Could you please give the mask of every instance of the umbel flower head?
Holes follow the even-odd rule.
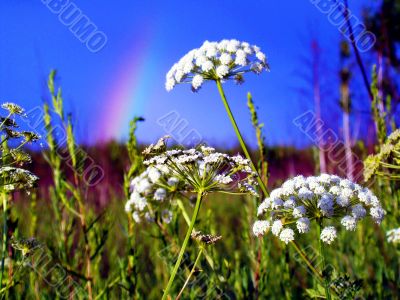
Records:
[[[14,103],[6,102],[1,105],[1,107],[9,112],[9,115],[15,115],[13,114],[24,116],[24,117],[26,116],[25,111],[22,107]]]
[[[10,167],[6,166],[0,168],[0,182],[1,188],[5,191],[12,191],[22,189],[29,189],[35,187],[39,179],[38,177],[29,171],[21,168]]]
[[[348,180],[334,175],[323,174],[319,176],[305,177],[301,175],[288,180],[279,188],[272,191],[269,198],[265,199],[258,208],[258,215],[261,219],[253,224],[253,231],[256,236],[260,236],[265,234],[270,228],[272,233],[286,243],[294,240],[297,235],[308,233],[310,231],[312,222],[325,225],[321,232],[320,239],[327,244],[331,244],[335,239],[337,235],[337,227],[341,226],[350,231],[354,231],[358,223],[368,215],[379,225],[383,218],[385,213],[378,199],[370,190]]]
[[[35,141],[40,137],[31,131],[18,131],[17,117],[26,117],[26,115],[23,108],[16,104],[12,103],[5,103],[0,106],[7,111],[6,116],[0,116],[0,128],[1,136],[0,151],[1,155],[0,174],[0,190],[4,192],[11,192],[17,190],[35,188],[38,178],[34,174],[22,168],[24,164],[31,163],[31,156],[22,150],[22,147],[27,144]]]
[[[390,134],[385,143],[381,146],[380,150],[377,154],[373,155],[369,155],[364,162],[364,180],[366,181],[370,179],[374,175],[387,177],[391,179],[400,179],[400,175],[398,171],[400,166],[400,129],[397,129]]]
[[[167,91],[172,90],[176,84],[183,83],[190,83],[194,91],[198,90],[205,81],[211,80],[215,81],[219,80],[222,81],[232,79],[239,83],[243,82],[245,73],[251,72],[259,74],[264,70],[269,70],[265,54],[261,52],[259,47],[250,44],[246,42],[241,42],[237,40],[223,40],[219,42],[213,42],[205,41],[201,47],[190,51],[176,63],[175,63],[166,76],[166,87]]]
[[[143,163],[148,167],[143,173],[133,179],[131,183],[131,195],[126,204],[126,211],[132,213],[134,220],[139,223],[142,219],[153,220],[157,219],[166,222],[171,220],[171,213],[167,209],[173,199],[179,195],[184,195],[200,191],[205,193],[216,192],[249,193],[257,196],[255,188],[255,175],[250,166],[250,162],[240,156],[230,156],[226,154],[216,152],[214,148],[204,146],[187,150],[181,149],[166,150],[166,139],[162,138],[156,145],[144,150],[149,157]],[[164,214],[166,218],[162,219]]]

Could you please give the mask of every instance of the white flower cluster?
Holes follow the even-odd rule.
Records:
[[[270,228],[272,233],[286,243],[294,240],[296,230],[300,235],[309,232],[311,221],[323,223],[323,221],[338,221],[346,230],[354,231],[359,221],[369,215],[376,223],[380,224],[384,216],[385,212],[378,199],[370,190],[348,180],[334,175],[323,174],[317,177],[313,176],[307,178],[301,175],[288,180],[279,188],[272,191],[269,198],[265,199],[258,207],[258,216],[263,216],[268,215],[270,220],[256,221],[253,227],[253,231],[256,236],[260,236],[266,233]],[[337,229],[333,226],[328,226],[322,229],[320,237],[323,242],[330,244],[334,241],[337,235]]]
[[[172,196],[179,182],[177,178],[172,177],[158,169],[154,167],[149,167],[142,173],[131,181],[131,192],[129,200],[125,203],[125,210],[127,213],[131,213],[135,222],[140,223],[142,219],[144,219],[149,222],[153,222],[157,218],[165,223],[169,223],[172,219],[172,213],[169,209],[170,204],[166,200],[167,198]]]
[[[28,194],[30,189],[36,187],[39,178],[28,170],[23,169],[24,165],[31,162],[32,160],[30,155],[22,150],[21,149],[25,144],[37,141],[40,137],[34,132],[19,130],[18,119],[17,114],[20,118],[27,117],[24,110],[20,105],[8,102],[1,104],[1,108],[8,111],[5,117],[0,111],[0,130],[2,137],[2,142],[0,148],[0,152],[2,159],[0,170],[0,189],[4,192],[13,192],[19,190],[25,190]]]
[[[394,229],[387,231],[387,240],[389,243],[393,243],[395,244],[400,243],[400,228],[395,228],[397,229]]]
[[[233,190],[237,189],[243,192],[247,191],[256,195],[254,187],[255,183],[254,177],[257,175],[251,170],[250,161],[238,155],[233,157],[223,153],[216,152],[214,148],[202,146],[198,149],[181,150],[179,149],[169,150],[164,152],[145,161],[144,164],[176,178],[185,183],[186,190],[192,191],[196,191],[200,188],[208,192],[212,191]]]
[[[2,108],[8,111],[10,115],[17,114],[22,116],[26,116],[25,111],[22,107],[14,103],[8,102],[1,104],[1,106]]]
[[[21,168],[18,168],[6,166],[0,168],[0,179],[1,185],[3,190],[8,191],[13,191],[21,189],[30,189],[36,186],[39,179],[38,177],[29,171]]]
[[[264,70],[268,70],[268,67],[265,54],[261,52],[259,47],[251,45],[246,42],[242,42],[235,40],[223,40],[219,42],[213,42],[205,41],[201,47],[190,51],[176,63],[175,63],[166,76],[166,87],[167,91],[172,90],[177,83],[191,83],[194,92],[199,89],[206,80],[219,80],[234,79],[239,82],[243,82],[243,74],[249,72],[260,73]]]
[[[143,217],[148,220],[153,220],[157,217],[157,213],[164,207],[169,204],[167,199],[171,199],[177,193],[197,192],[200,189],[206,192],[219,191],[233,191],[237,190],[257,195],[254,185],[256,184],[254,179],[255,175],[250,166],[250,162],[246,159],[240,156],[230,156],[226,154],[216,152],[214,148],[202,146],[198,149],[180,150],[182,149],[167,150],[144,161],[147,168],[143,173],[133,179],[131,183],[131,187],[132,193],[125,207],[126,211],[132,213],[135,221],[139,222]],[[169,215],[167,221],[171,219]]]

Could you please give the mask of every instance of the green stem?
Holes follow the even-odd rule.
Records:
[[[121,276],[118,276],[106,286],[95,298],[95,300],[100,299],[101,299],[102,296],[115,285],[119,282],[121,278],[119,277]]]
[[[232,192],[226,191],[220,190],[222,191],[215,191],[222,194],[233,195],[235,196],[240,195],[248,195],[248,193],[242,192],[244,193],[236,192]]]
[[[291,242],[295,249],[306,264],[313,272],[317,277],[320,282],[323,278],[322,275],[318,272],[307,257],[306,255],[300,248],[295,241],[293,241]]]
[[[6,118],[5,117],[2,123],[0,125],[0,129],[3,129],[3,127],[6,121],[10,118],[12,114],[10,112]]]
[[[188,227],[190,224],[190,219],[183,204],[182,200],[178,199],[177,202],[177,204],[181,211],[186,223],[187,223]],[[209,255],[205,249],[203,249],[203,253],[208,263],[212,270],[214,270],[214,264],[213,260],[210,255]],[[192,229],[195,230],[195,228]]]
[[[169,281],[163,295],[162,300],[168,299],[167,298],[167,297],[171,288],[176,275],[183,257],[186,248],[192,233],[197,217],[200,207],[203,195],[203,191],[198,191],[197,194],[197,199],[195,207],[190,224],[188,229],[177,260],[173,270],[170,277]]]
[[[195,268],[200,260],[201,256],[203,252],[203,248],[200,248],[200,250],[192,268],[184,284],[177,297],[176,296],[176,300],[179,300],[182,295],[183,292],[185,288],[189,282],[189,281],[191,277],[194,273],[195,272]]]
[[[269,194],[266,187],[264,182],[262,181],[261,177],[258,172],[257,169],[253,163],[249,152],[241,134],[235,119],[233,115],[228,102],[225,95],[221,82],[218,79],[216,82],[218,89],[219,92],[227,113],[230,119],[231,123],[233,127],[242,149],[246,157],[250,162],[251,167],[253,171],[257,174],[257,180],[264,194],[264,196],[268,196]]]
[[[8,232],[7,223],[7,198],[6,194],[3,193],[1,196],[2,196],[3,204],[3,232],[2,239],[3,237],[2,244],[2,255],[1,260],[2,266],[1,264],[0,283],[0,290],[1,290],[3,286],[2,281],[3,279],[5,259],[7,243],[7,230]]]
[[[177,204],[181,211],[186,223],[187,223],[188,226],[190,226],[190,220],[189,215],[188,215],[183,203],[181,199],[178,199],[177,202]]]
[[[329,287],[329,282],[324,274],[323,274],[326,268],[325,255],[324,246],[320,237],[322,228],[322,222],[320,222],[318,228],[319,226],[319,234],[318,238],[319,244],[319,250],[322,260],[322,271],[324,283],[325,295],[327,300],[331,300],[330,288]]]

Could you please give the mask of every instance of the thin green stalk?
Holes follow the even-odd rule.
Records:
[[[233,195],[235,196],[240,195],[248,195],[248,192],[242,192],[244,193],[236,192],[232,192],[226,191],[220,190],[222,191],[215,191],[222,194]]]
[[[120,280],[121,279],[120,276],[118,276],[106,286],[95,298],[95,300],[101,299],[106,292],[110,290],[113,286],[117,284]]]
[[[200,260],[201,256],[203,252],[204,248],[201,247],[197,257],[191,270],[181,290],[176,298],[176,300],[179,300],[182,295],[184,290],[189,282],[189,281],[191,277],[194,273],[197,265]]]
[[[177,204],[181,211],[186,223],[187,223],[188,227],[190,224],[190,219],[183,204],[182,200],[178,199],[177,202]],[[212,270],[214,270],[214,264],[213,260],[210,255],[209,255],[205,249],[203,249],[203,253],[206,259]],[[195,228],[192,229],[195,230]]]
[[[247,97],[247,105],[249,109],[251,117],[251,121],[256,134],[257,141],[259,153],[259,164],[258,162],[259,173],[265,185],[268,185],[268,163],[266,159],[266,150],[263,133],[262,129],[264,124],[260,123],[258,117],[257,111],[250,92],[248,92]]]
[[[86,274],[87,278],[91,278],[91,249],[88,234],[86,218],[86,210],[79,195],[77,199],[79,204],[81,218],[80,218],[84,239],[84,248],[85,252],[86,268]],[[88,295],[88,299],[91,300],[93,299],[92,281],[88,279],[87,285]]]
[[[318,272],[307,257],[306,255],[300,248],[295,241],[293,241],[291,242],[293,246],[303,260],[306,264],[313,272],[317,277],[320,282],[323,278],[322,275]]]
[[[254,279],[255,277],[255,298],[258,299],[259,295],[259,283],[261,267],[262,253],[262,244],[263,240],[261,236],[258,240],[259,241],[258,246],[257,257],[255,274]]]
[[[286,247],[284,249],[284,256],[281,257],[284,259],[284,263],[285,267],[283,274],[283,281],[281,284],[285,297],[287,300],[291,300],[293,297],[291,290],[291,284],[290,286],[291,276],[290,272],[289,255],[289,249],[290,248]]]
[[[252,161],[250,154],[244,141],[237,124],[235,119],[233,115],[228,102],[225,95],[221,82],[217,79],[216,83],[222,100],[225,108],[235,132],[240,144],[243,151],[246,157],[250,162],[251,167],[254,172],[258,175],[257,178],[258,183],[260,186],[264,194],[264,196],[268,196],[269,194],[265,185],[261,178],[261,177],[258,172],[257,169]]]
[[[10,112],[6,118],[5,117],[2,123],[0,125],[0,129],[3,129],[3,127],[6,121],[10,118],[12,114]]]
[[[322,270],[324,271],[326,267],[325,256],[324,246],[321,239],[322,238],[318,238],[319,242],[319,249],[320,255],[322,259]],[[331,300],[331,296],[330,292],[329,283],[326,277],[326,276],[323,275],[325,293],[326,299]],[[319,237],[320,237],[322,228],[322,224],[320,221],[319,226]]]
[[[188,226],[190,226],[190,219],[188,214],[187,213],[183,203],[182,200],[178,199],[177,202],[177,204],[181,211],[186,223],[187,223]]]
[[[167,297],[171,288],[176,275],[183,257],[186,248],[190,238],[197,218],[201,203],[203,195],[203,191],[198,191],[197,194],[197,198],[195,207],[190,224],[188,229],[177,260],[173,270],[170,277],[169,281],[163,295],[162,300],[168,299],[167,298]]]
[[[2,280],[3,280],[4,268],[6,251],[7,243],[7,230],[8,232],[7,223],[7,198],[6,194],[2,193],[3,207],[3,232],[2,239],[3,237],[2,244],[2,251],[1,264],[2,262],[0,277],[0,291],[3,287]]]

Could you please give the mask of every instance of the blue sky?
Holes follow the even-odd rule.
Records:
[[[330,119],[337,120],[330,126],[340,126],[337,103],[337,72],[339,32],[310,1],[239,1],[235,0],[203,1],[95,1],[72,1],[107,37],[107,43],[101,51],[92,54],[41,0],[3,0],[0,5],[0,101],[11,101],[22,104],[28,110],[42,104],[46,96],[45,80],[49,71],[55,67],[59,72],[58,82],[62,86],[68,113],[72,111],[76,124],[76,131],[81,142],[91,143],[111,137],[121,141],[127,137],[129,119],[138,114],[146,118],[138,133],[140,141],[148,143],[167,133],[156,121],[173,110],[177,113],[186,125],[186,131],[195,130],[210,144],[233,145],[237,142],[214,85],[206,84],[199,93],[192,93],[188,86],[179,86],[169,93],[164,90],[165,74],[175,61],[191,49],[198,47],[206,40],[220,40],[224,38],[234,38],[256,44],[267,54],[272,72],[248,77],[243,85],[226,84],[226,93],[246,139],[254,146],[254,134],[252,130],[246,105],[246,94],[250,90],[259,109],[259,118],[264,122],[267,139],[269,144],[307,145],[307,138],[291,123],[294,118],[313,106],[311,97],[299,91],[311,88],[305,79],[310,73],[310,66],[304,61],[311,58],[309,51],[312,38],[317,38],[323,50],[323,73],[329,83],[322,104]],[[358,0],[349,2],[354,15],[361,18],[361,7],[367,2]],[[120,99],[114,94],[121,84],[125,90]],[[120,83],[121,74],[125,74],[126,84]],[[358,96],[364,96],[361,90]]]

